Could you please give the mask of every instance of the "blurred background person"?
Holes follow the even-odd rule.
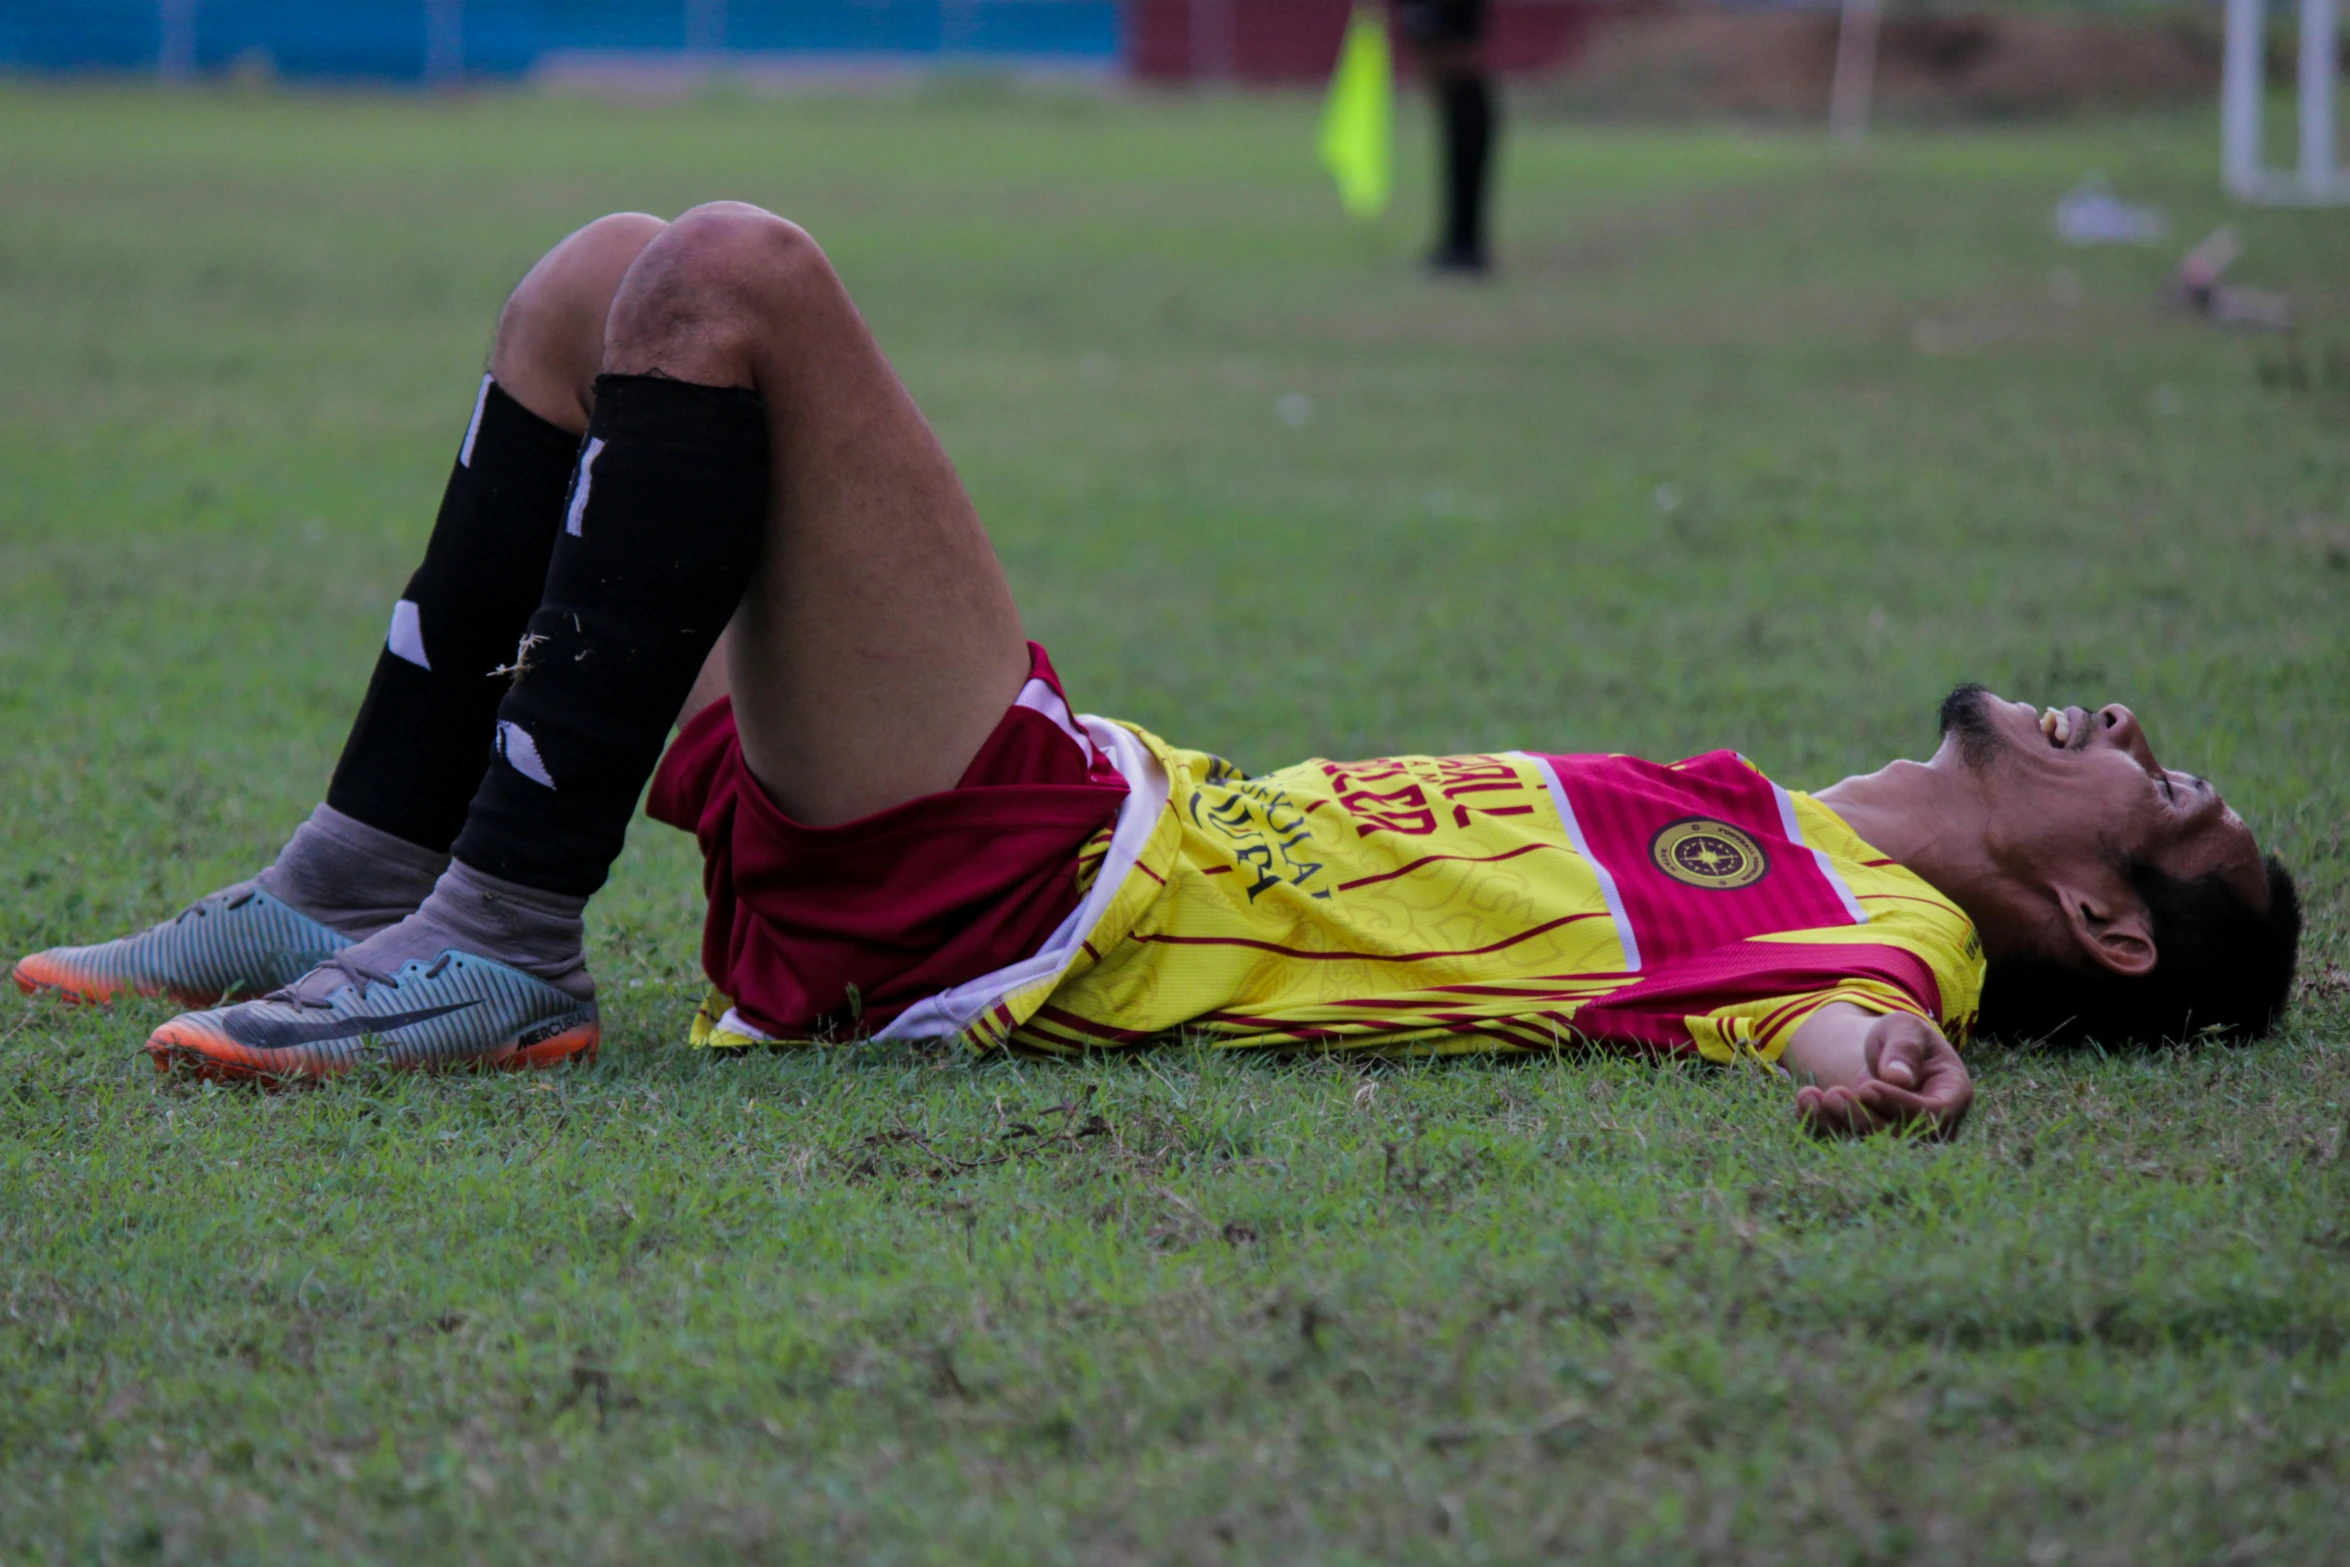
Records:
[[[1401,25],[1416,63],[1431,88],[1439,126],[1441,200],[1438,235],[1427,262],[1437,273],[1482,275],[1490,271],[1487,208],[1499,115],[1486,61],[1485,39],[1490,0],[1398,0]]]

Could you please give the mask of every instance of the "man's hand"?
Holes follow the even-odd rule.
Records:
[[[1936,1138],[1954,1135],[1974,1097],[1970,1074],[1952,1046],[1934,1024],[1906,1012],[1877,1016],[1849,1003],[1833,1003],[1806,1020],[1790,1039],[1782,1061],[1798,1079],[1797,1113],[1808,1129],[1821,1136],[1859,1136],[1894,1127],[1914,1127]]]

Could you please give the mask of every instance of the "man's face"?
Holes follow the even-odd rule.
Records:
[[[2091,711],[2076,707],[2040,710],[1964,685],[1942,705],[1943,742],[1931,765],[1961,769],[1970,774],[1989,811],[1986,847],[2003,870],[2037,880],[2113,876],[2119,863],[2146,862],[2183,881],[2218,873],[2255,909],[2265,909],[2268,899],[2265,871],[2253,834],[2205,779],[2161,766],[2131,710],[2116,703]]]

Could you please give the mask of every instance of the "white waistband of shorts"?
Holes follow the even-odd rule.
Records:
[[[1100,921],[1139,858],[1169,797],[1170,781],[1162,765],[1137,736],[1119,724],[1090,715],[1077,715],[1076,721],[1130,787],[1119,812],[1108,851],[1088,894],[1031,956],[915,1003],[872,1038],[892,1042],[950,1037],[961,1032],[1007,996],[1051,978],[1065,970]],[[720,1023],[721,1029],[758,1041],[770,1037],[730,1009]]]

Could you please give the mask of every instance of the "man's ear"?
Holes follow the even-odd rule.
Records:
[[[2142,900],[2130,892],[2117,897],[2112,890],[2089,891],[2071,885],[2054,889],[2062,916],[2080,952],[2091,962],[2121,976],[2135,978],[2152,971],[2158,956],[2153,938],[2150,915]]]

